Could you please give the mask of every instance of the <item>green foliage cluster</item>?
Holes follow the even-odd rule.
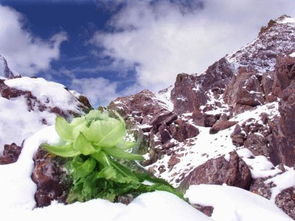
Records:
[[[146,173],[141,173],[133,171],[119,162],[120,159],[129,160],[144,160],[141,155],[130,153],[130,151],[135,144],[134,142],[128,142],[125,140],[126,134],[126,126],[124,120],[117,114],[113,117],[106,111],[91,110],[87,115],[75,118],[70,123],[60,116],[56,118],[55,128],[62,141],[59,145],[49,145],[45,144],[42,148],[55,155],[67,158],[67,169],[72,181],[72,185],[66,202],[85,201],[97,198],[107,199],[111,201],[115,201],[120,196],[131,194],[135,196],[141,193],[159,190],[171,192],[182,198],[182,195],[165,181],[154,177]]]

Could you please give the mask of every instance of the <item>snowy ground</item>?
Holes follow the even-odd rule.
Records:
[[[163,192],[146,193],[139,196],[132,203],[127,206],[120,203],[113,203],[99,199],[89,201],[85,203],[76,203],[69,205],[65,205],[54,202],[51,206],[43,208],[34,209],[35,204],[34,195],[36,188],[30,177],[33,166],[33,154],[42,143],[56,144],[59,140],[58,136],[53,126],[49,126],[39,131],[25,141],[23,150],[18,161],[14,164],[4,165],[0,165],[0,175],[1,179],[0,184],[0,199],[1,217],[5,217],[8,220],[14,220],[23,219],[32,221],[37,220],[58,220],[65,218],[72,220],[80,220],[89,217],[97,217],[98,220],[111,221],[131,221],[139,220],[143,221],[158,220],[164,220],[177,221],[181,220],[192,221],[242,221],[265,220],[287,221],[291,219],[287,216],[270,201],[252,193],[237,188],[225,186],[205,185],[191,186],[186,195],[192,203],[197,203],[203,205],[211,205],[215,208],[211,219],[192,207],[188,203],[169,193]]]

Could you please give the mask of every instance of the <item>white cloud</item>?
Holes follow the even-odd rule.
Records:
[[[184,8],[183,0],[181,5],[174,3],[180,1],[173,1],[163,0],[161,1],[128,1],[126,6],[110,20],[110,26],[121,31],[109,33],[97,32],[93,38],[92,43],[105,49],[104,54],[118,60],[122,60],[130,64],[139,64],[136,68],[137,74],[136,76],[139,87],[157,90],[167,86],[175,81],[175,75],[181,72],[193,73],[202,71],[215,61],[222,57],[226,54],[238,49],[246,43],[255,38],[261,26],[266,24],[271,18],[275,18],[283,14],[289,14],[295,16],[295,0],[245,0],[241,1],[227,0],[213,0],[205,1],[202,9],[194,9]],[[199,1],[194,1],[198,6]]]
[[[35,36],[24,28],[24,17],[19,13],[12,8],[0,5],[0,53],[6,58],[11,69],[21,74],[28,75],[33,75],[40,71],[46,70],[50,68],[50,63],[51,61],[59,58],[60,52],[60,44],[68,38],[64,32],[58,33],[53,36],[48,40],[43,40]]]
[[[95,107],[99,105],[106,105],[112,100],[119,96],[116,92],[117,88],[117,83],[113,82],[111,82],[104,78],[100,77],[98,78],[88,78],[74,79],[73,78],[72,83],[70,88],[75,90],[84,95],[90,100],[91,104]]]

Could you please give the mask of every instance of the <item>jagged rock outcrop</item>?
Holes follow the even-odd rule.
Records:
[[[206,184],[218,184],[220,185],[225,184],[238,187],[245,189],[249,189],[252,179],[250,170],[244,161],[240,158],[236,152],[231,152],[229,160],[227,160],[223,157],[208,160],[207,162],[199,166],[186,176],[180,186],[186,189],[191,185]]]
[[[18,76],[16,75],[12,72],[8,66],[8,64],[5,58],[1,55],[0,56],[0,79],[1,77],[8,78],[13,78]]]
[[[130,126],[136,131],[142,131],[145,141],[150,144],[147,153],[148,158],[144,165],[157,176],[164,178],[176,186],[204,183],[225,183],[247,189],[251,188],[252,192],[269,197],[270,190],[263,189],[264,181],[275,174],[284,172],[279,165],[294,166],[295,162],[295,121],[295,82],[295,19],[283,16],[275,20],[271,20],[267,26],[262,28],[257,38],[245,47],[232,54],[228,55],[216,62],[201,74],[190,75],[183,73],[178,75],[174,86],[155,94],[144,92],[131,96],[120,98],[111,103],[109,107],[122,113],[127,121],[133,122]],[[237,154],[235,158],[231,157],[229,161],[225,160],[224,155],[236,150]],[[283,209],[292,217],[290,210],[291,203],[284,203],[284,206],[278,206]],[[287,190],[282,196],[281,202],[290,198],[291,191]],[[242,149],[251,152],[244,157]],[[183,130],[181,125],[185,125]]]

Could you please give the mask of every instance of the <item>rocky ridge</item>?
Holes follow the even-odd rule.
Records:
[[[174,85],[155,94],[147,90],[131,96],[118,98],[109,104],[109,108],[117,111],[124,116],[132,130],[136,131],[136,135],[145,138],[140,151],[145,152],[146,161],[142,165],[156,175],[167,180],[175,186],[185,188],[194,184],[226,184],[246,189],[271,199],[291,217],[295,217],[294,210],[290,209],[295,201],[294,193],[295,179],[294,173],[295,157],[295,143],[294,139],[295,127],[295,97],[295,20],[287,16],[283,16],[275,20],[271,20],[268,25],[262,28],[257,38],[251,43],[236,52],[226,56],[213,64],[204,73],[191,75],[183,73],[178,75]],[[269,188],[269,180],[278,178],[284,176],[290,176],[286,183],[272,183]]]

